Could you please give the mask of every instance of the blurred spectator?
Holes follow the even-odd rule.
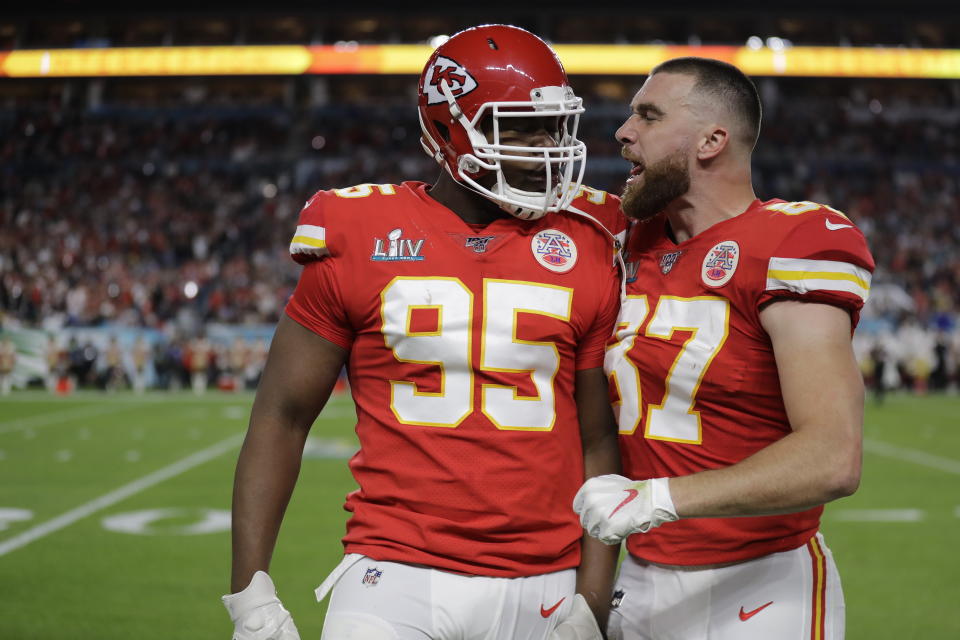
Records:
[[[255,389],[258,384],[265,364],[268,351],[268,346],[267,341],[262,339],[254,342],[248,355],[248,360],[245,372],[245,387],[248,389]]]
[[[153,360],[158,379],[158,387],[162,389],[176,391],[187,386],[189,381],[189,373],[185,364],[184,346],[182,341],[176,338],[165,342],[158,342],[154,347]]]
[[[135,393],[140,394],[144,393],[146,387],[147,373],[147,369],[150,359],[150,349],[146,342],[142,336],[138,336],[135,341],[131,353],[133,366],[132,379],[132,385]]]
[[[68,375],[71,380],[71,387],[75,388],[79,385],[90,385],[94,383],[95,373],[94,365],[99,356],[99,352],[92,342],[87,341],[81,346],[76,336],[72,337],[68,346]]]
[[[0,342],[0,396],[4,396],[9,395],[12,387],[13,371],[16,364],[17,356],[16,349],[9,336],[4,335]]]
[[[933,369],[930,375],[930,390],[935,391],[942,391],[947,388],[949,380],[949,347],[947,336],[942,332],[938,332],[934,346],[934,364]]]
[[[115,391],[127,385],[127,377],[123,362],[123,354],[116,336],[111,336],[108,344],[102,355],[104,364],[103,371],[101,375],[101,387],[107,391]]]
[[[230,379],[229,386],[230,390],[239,391],[244,387],[244,377],[245,371],[251,356],[251,350],[244,338],[237,336],[229,347],[227,358],[228,365],[227,370],[227,374]]]
[[[201,395],[205,393],[208,385],[209,372],[212,362],[212,350],[211,345],[205,336],[200,335],[191,341],[186,357],[189,363],[191,379],[191,387],[195,395]]]
[[[933,332],[921,326],[915,317],[909,317],[901,325],[896,333],[898,359],[902,368],[901,374],[908,382],[909,387],[919,394],[925,394],[928,388],[928,381],[934,365],[935,357],[935,341]]]
[[[66,354],[60,347],[58,339],[55,335],[49,335],[45,350],[44,357],[47,367],[47,374],[44,379],[45,387],[49,393],[55,393],[59,382],[66,375]]]
[[[881,342],[877,340],[870,352],[870,358],[872,362],[871,381],[871,386],[876,400],[878,404],[882,404],[887,387],[886,382],[886,372],[888,365],[888,355]]]

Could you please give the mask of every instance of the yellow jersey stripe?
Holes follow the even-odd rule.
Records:
[[[831,280],[838,281],[843,280],[852,282],[868,291],[870,287],[870,283],[852,273],[820,271],[798,271],[776,270],[770,269],[767,273],[767,279],[775,279],[784,282],[799,282],[811,280]]]
[[[817,273],[821,272],[851,274],[857,277],[869,286],[872,277],[869,271],[849,262],[826,260],[818,260],[794,258],[771,257],[768,263],[768,271],[791,271]]]
[[[318,239],[302,235],[295,235],[290,244],[300,244],[318,248],[326,248],[326,243],[324,239]]]
[[[870,289],[872,274],[868,270],[847,262],[838,261],[791,258],[771,257],[768,263],[766,290],[786,290],[801,294],[819,290],[848,292],[866,300]]]

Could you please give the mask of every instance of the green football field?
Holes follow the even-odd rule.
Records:
[[[230,549],[228,528],[232,473],[253,396],[212,393],[201,398],[188,395],[81,394],[59,399],[36,392],[22,392],[0,400],[0,637],[13,639],[178,640],[229,638],[232,627],[218,598],[228,587]],[[960,639],[960,398],[892,396],[883,407],[867,406],[864,477],[857,495],[828,506],[822,528],[844,578],[850,639]],[[344,523],[343,497],[355,487],[345,464],[355,445],[350,399],[336,396],[313,428],[299,483],[282,529],[271,572],[305,639],[319,637],[324,607],[315,602],[312,590],[339,561]]]

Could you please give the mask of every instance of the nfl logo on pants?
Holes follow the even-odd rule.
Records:
[[[376,586],[379,582],[383,572],[375,567],[368,567],[362,580],[362,584],[368,587]]]

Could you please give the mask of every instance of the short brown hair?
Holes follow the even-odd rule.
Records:
[[[695,78],[694,90],[705,93],[711,97],[722,101],[731,111],[742,119],[744,139],[752,150],[759,136],[762,113],[761,101],[756,87],[750,78],[734,65],[718,60],[699,57],[680,57],[665,61],[651,70],[650,76],[663,72],[689,75]]]

